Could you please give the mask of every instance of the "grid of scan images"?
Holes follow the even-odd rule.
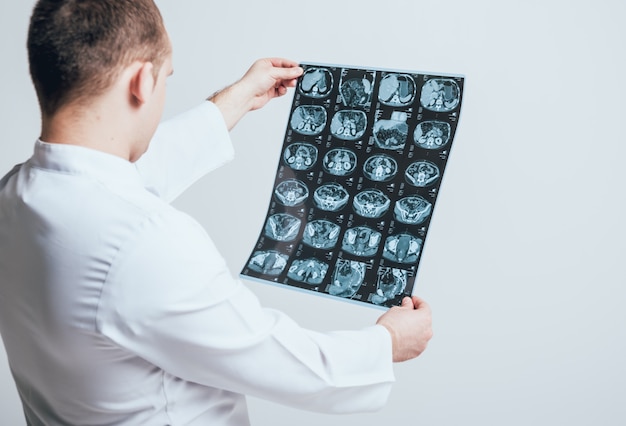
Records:
[[[266,219],[255,247],[240,275],[324,295],[386,308],[400,304],[403,297],[412,293],[431,218],[458,123],[462,99],[464,77],[401,71],[306,63],[296,88]]]

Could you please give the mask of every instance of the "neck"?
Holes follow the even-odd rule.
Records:
[[[82,105],[70,105],[61,109],[52,116],[42,118],[41,140],[45,142],[81,146],[114,155],[132,161],[137,159],[135,144],[131,135],[133,135],[129,114],[125,114],[126,110],[110,105],[103,105],[93,104],[88,106]]]

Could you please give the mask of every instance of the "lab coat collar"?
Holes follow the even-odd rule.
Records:
[[[81,146],[45,142],[38,139],[35,144],[33,156],[29,159],[32,166],[62,173],[91,177],[101,182],[129,184],[135,182],[142,184],[141,178],[134,163],[117,156]]]

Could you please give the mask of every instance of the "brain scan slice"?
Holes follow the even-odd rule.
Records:
[[[308,68],[303,74],[300,81],[299,88],[300,92],[307,97],[316,98],[324,98],[329,94],[333,87],[333,77],[329,69],[313,67],[315,68]]]
[[[322,164],[325,171],[330,174],[337,176],[344,176],[350,174],[355,170],[357,163],[357,155],[352,151],[345,148],[331,149],[324,157]]]
[[[365,263],[349,260],[339,259],[334,270],[331,283],[328,288],[328,293],[335,296],[344,297],[350,297],[354,296],[362,284],[365,276]]]
[[[356,195],[353,203],[354,211],[360,216],[368,218],[378,218],[385,214],[389,208],[390,204],[390,199],[381,191],[377,189],[370,189],[361,192]]]
[[[413,264],[417,262],[423,243],[421,239],[415,237],[407,233],[399,233],[401,234],[392,235],[387,238],[384,245],[383,253],[383,257],[391,261],[404,264]]]
[[[307,186],[301,181],[294,179],[289,179],[278,184],[274,192],[277,200],[283,205],[290,207],[298,205],[304,202],[309,197],[309,191]]]
[[[381,233],[366,226],[361,226],[359,227],[351,228],[346,231],[342,243],[342,249],[347,252],[354,255],[367,257],[375,255],[378,249],[382,237]]]
[[[405,145],[408,134],[407,115],[406,113],[396,111],[391,114],[391,119],[380,119],[374,124],[373,131],[376,144],[379,148],[393,150],[402,149]]]
[[[331,183],[320,186],[314,191],[314,202],[319,209],[326,211],[337,211],[343,208],[347,203],[349,199],[349,195],[345,188],[343,188],[339,183]]]
[[[289,214],[274,214],[268,218],[265,228],[265,235],[269,238],[278,241],[292,241],[297,237],[301,224],[301,220]]]
[[[351,141],[356,140],[363,136],[367,126],[367,117],[365,112],[357,110],[343,110],[337,112],[333,117],[330,127],[331,133],[336,137],[343,140],[347,140]]]
[[[341,96],[343,104],[348,107],[360,107],[368,105],[371,101],[372,87],[371,81],[365,78],[353,78],[342,82],[340,89]]]
[[[289,145],[285,150],[283,156],[285,163],[294,170],[307,170],[314,166],[317,160],[318,153],[318,149],[314,146],[308,143],[298,142]]]
[[[385,182],[394,178],[398,170],[397,162],[390,156],[382,154],[372,156],[364,163],[363,170],[364,176],[373,181],[380,182]]]
[[[414,195],[401,199],[397,201],[394,210],[394,216],[399,222],[413,225],[422,223],[429,215],[432,209],[432,204],[427,201],[422,197],[418,195]]]
[[[371,295],[370,300],[372,303],[380,305],[390,300],[395,298],[403,293],[406,287],[408,275],[406,271],[395,268],[385,267],[381,267],[378,272],[377,281],[377,292]]]
[[[258,251],[254,253],[247,266],[252,270],[267,275],[278,275],[283,271],[287,264],[288,256],[277,251],[271,250],[265,251]]]
[[[416,187],[425,187],[430,185],[437,181],[440,176],[440,171],[438,167],[430,161],[422,160],[410,164],[405,171],[405,177],[408,183]]]
[[[288,270],[287,276],[296,281],[312,285],[317,285],[321,284],[328,270],[328,265],[314,258],[294,260]]]
[[[406,74],[391,73],[386,75],[381,81],[379,87],[378,99],[383,104],[390,106],[405,106],[411,104],[415,98],[416,90],[416,85],[414,80],[410,75]]]
[[[327,114],[324,107],[315,105],[304,105],[296,108],[293,113],[290,122],[291,128],[298,133],[305,135],[317,135],[321,133],[326,125],[327,121]]]
[[[339,234],[341,229],[339,225],[333,223],[326,220],[316,220],[306,224],[303,237],[303,243],[312,247],[327,250],[332,249],[337,243]]]
[[[417,146],[426,149],[437,149],[441,148],[447,144],[450,138],[451,128],[449,123],[438,121],[426,121],[419,124],[414,131],[414,141]]]
[[[460,99],[460,89],[458,85],[453,79],[439,78],[435,78],[427,81],[422,88],[420,99],[420,101],[423,107],[429,110],[437,112],[448,112],[453,110],[459,105]]]

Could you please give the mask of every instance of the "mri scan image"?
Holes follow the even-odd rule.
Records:
[[[302,75],[298,88],[303,95],[313,98],[324,98],[329,94],[333,87],[333,77],[331,73],[328,69],[314,67],[316,68],[308,68]]]
[[[329,221],[325,220],[316,220],[306,224],[303,237],[303,243],[309,246],[320,249],[328,250],[333,248],[337,243],[339,234],[341,230],[340,226]]]
[[[294,111],[290,122],[291,128],[295,131],[303,135],[319,135],[324,129],[327,122],[327,113],[323,106],[309,105],[297,107]]]
[[[317,161],[318,149],[314,146],[310,144],[301,142],[291,144],[284,150],[283,158],[286,164],[294,170],[307,170],[313,167]]]
[[[458,85],[453,79],[439,78],[434,78],[427,81],[422,88],[420,100],[423,107],[429,110],[437,112],[448,112],[453,110],[459,105],[460,99],[460,90]]]
[[[366,303],[371,307],[382,309],[399,304],[403,295],[412,293],[434,209],[459,121],[463,98],[464,76],[448,74],[444,75],[393,69],[368,68],[305,62],[301,64],[304,72],[297,80],[286,126],[268,209],[257,240],[241,273],[260,280],[292,287],[311,293]]]
[[[410,164],[405,171],[405,177],[408,183],[416,187],[425,187],[434,184],[440,176],[440,171],[438,167],[430,161],[422,160]]]
[[[277,251],[271,250],[265,251],[256,251],[247,265],[252,270],[267,275],[278,275],[283,271],[287,264],[288,256]]]
[[[301,204],[308,198],[309,194],[308,187],[301,181],[294,179],[290,179],[279,183],[274,191],[277,201],[283,205],[291,207]]]
[[[381,191],[377,189],[371,189],[360,192],[354,198],[353,206],[356,213],[362,217],[371,218],[378,218],[385,214],[389,208],[390,204],[390,199]]]
[[[408,134],[408,126],[406,122],[407,114],[403,112],[394,111],[391,115],[391,119],[388,120],[384,119],[379,120],[374,124],[373,131],[377,147],[384,149],[395,150],[404,148]]]
[[[451,130],[450,124],[439,121],[426,121],[419,124],[414,131],[414,141],[417,146],[426,149],[437,149],[441,148],[447,144],[450,138]]]
[[[377,279],[377,288],[376,293],[373,294],[370,299],[372,303],[380,305],[402,294],[406,288],[407,282],[407,272],[399,269],[386,267],[381,267],[378,272]]]
[[[399,222],[412,225],[420,224],[428,217],[431,212],[432,206],[431,204],[419,195],[416,195],[400,199],[395,205],[394,212],[395,217]]]
[[[366,266],[364,263],[342,259],[338,260],[332,277],[332,281],[328,289],[328,293],[332,295],[346,298],[354,296],[362,284],[365,274]]]
[[[337,183],[329,183],[317,188],[314,193],[314,202],[319,209],[326,211],[337,211],[343,208],[348,203],[349,195],[345,188]]]
[[[382,234],[366,226],[361,226],[348,229],[344,236],[342,244],[342,249],[347,252],[354,255],[367,257],[375,255],[381,242]]]
[[[384,245],[383,254],[384,258],[394,262],[405,264],[413,264],[417,262],[424,241],[407,233],[399,233],[401,234],[392,235],[387,238]]]
[[[411,104],[415,98],[416,90],[416,85],[414,80],[410,75],[406,74],[391,73],[386,75],[381,81],[379,87],[378,99],[382,104],[390,106],[405,106]]]
[[[288,270],[287,276],[296,281],[311,285],[318,285],[322,283],[328,270],[328,265],[314,258],[307,259],[297,260],[293,262]]]
[[[373,181],[380,182],[385,182],[394,178],[398,170],[397,162],[390,156],[383,154],[371,156],[364,164],[363,169],[364,176]]]
[[[367,127],[367,117],[365,112],[357,110],[343,110],[337,112],[333,117],[330,127],[331,133],[336,137],[343,140],[353,141],[362,137]]]
[[[340,89],[343,104],[347,107],[360,107],[368,105],[371,101],[372,87],[371,81],[365,78],[353,78],[342,82]]]
[[[337,176],[345,176],[350,174],[355,170],[357,163],[357,157],[354,152],[346,148],[337,148],[331,150],[324,156],[322,164],[325,171],[330,174]]]
[[[277,241],[292,241],[297,237],[301,224],[301,220],[289,214],[274,214],[268,218],[265,228],[265,234],[267,237]]]

